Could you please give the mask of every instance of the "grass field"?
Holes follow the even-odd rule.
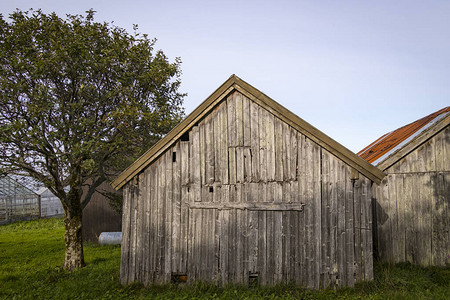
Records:
[[[27,222],[20,222],[8,225],[0,226],[0,299],[450,299],[450,268],[419,268],[406,264],[394,266],[375,264],[375,281],[359,284],[355,287],[336,290],[312,291],[289,285],[251,288],[240,286],[231,286],[224,288],[199,284],[188,286],[165,285],[146,288],[138,284],[122,287],[119,282],[120,246],[99,246],[92,244],[85,244],[85,258],[87,266],[72,273],[65,272],[62,268],[64,255],[63,224],[61,219],[45,219]]]

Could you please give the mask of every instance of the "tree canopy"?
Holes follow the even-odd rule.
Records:
[[[30,176],[42,183],[60,198],[65,211],[66,225],[66,268],[71,269],[81,264],[67,264],[67,238],[68,225],[75,217],[81,219],[81,211],[87,204],[98,186],[116,174],[147,149],[179,122],[184,114],[182,103],[184,95],[179,92],[181,70],[179,57],[171,63],[162,51],[154,49],[156,40],[149,39],[147,35],[137,33],[137,26],[132,35],[123,29],[108,23],[94,22],[94,11],[90,10],[84,15],[68,15],[64,20],[54,13],[46,14],[39,10],[13,12],[7,20],[0,16],[0,171]],[[88,191],[81,203],[82,188],[84,184],[88,186]],[[63,190],[65,186],[71,187],[68,191]]]

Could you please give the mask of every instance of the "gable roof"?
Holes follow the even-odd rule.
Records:
[[[252,86],[235,75],[233,75],[225,82],[202,103],[190,114],[164,137],[119,175],[111,184],[115,189],[119,189],[151,163],[173,144],[186,132],[191,128],[214,108],[219,103],[227,97],[232,91],[238,91],[282,120],[342,160],[367,177],[375,182],[379,183],[385,174],[381,171],[326,135]]]
[[[448,125],[450,120],[450,106],[444,108],[414,122],[406,125],[394,131],[387,133],[359,152],[358,155],[367,161],[378,167],[383,171],[394,164],[403,157],[415,149]]]

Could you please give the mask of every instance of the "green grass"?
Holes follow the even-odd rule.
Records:
[[[124,287],[119,284],[120,246],[106,246],[100,247],[94,244],[86,244],[84,249],[87,266],[72,273],[62,270],[64,254],[63,224],[61,219],[45,219],[27,222],[20,222],[8,225],[0,226],[0,299],[165,299],[450,299],[450,268],[421,268],[406,264],[397,265],[375,264],[375,281],[358,284],[355,288],[347,288],[336,290],[313,291],[290,285],[251,288],[240,286],[229,286],[225,288],[201,284],[190,286],[165,285],[146,288],[139,284],[131,285]]]

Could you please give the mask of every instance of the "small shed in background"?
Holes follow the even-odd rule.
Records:
[[[102,232],[114,232],[121,231],[122,223],[122,219],[120,213],[112,208],[108,198],[101,193],[104,193],[117,193],[109,183],[105,182],[96,189],[101,192],[95,192],[87,205],[83,210],[82,225],[82,235],[84,241],[98,242],[98,238]],[[87,185],[83,190],[84,193],[87,193]]]
[[[409,262],[423,266],[444,266],[450,264],[450,213],[449,209],[450,197],[450,107],[446,107],[421,119],[400,128],[383,136],[357,154],[388,174],[383,180],[380,185],[373,188],[373,194],[376,201],[376,232],[375,239],[376,253],[381,260],[392,262]]]
[[[222,284],[230,283],[271,285],[283,282],[292,282],[314,288],[333,286],[352,286],[356,282],[373,279],[372,252],[372,223],[371,190],[372,183],[382,181],[383,173],[250,85],[233,75],[183,121],[119,176],[112,184],[117,189],[122,188],[124,196],[121,283],[137,281],[147,284],[185,281],[190,282],[201,281]]]

